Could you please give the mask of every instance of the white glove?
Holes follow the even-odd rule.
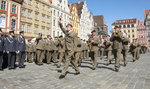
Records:
[[[10,51],[7,51],[7,55],[9,52]]]

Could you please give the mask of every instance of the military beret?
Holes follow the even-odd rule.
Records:
[[[69,26],[73,27],[72,24],[67,24],[66,27],[70,27]]]
[[[121,28],[119,26],[115,26],[114,29]]]
[[[94,29],[91,33],[96,32]]]

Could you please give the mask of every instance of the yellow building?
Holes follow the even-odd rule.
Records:
[[[120,27],[122,32],[127,34],[127,36],[130,40],[130,42],[134,41],[132,40],[138,37],[137,34],[137,21],[134,17],[133,19],[127,19],[119,20],[115,21],[112,25],[113,29],[115,26],[119,26]]]
[[[73,30],[78,33],[79,33],[79,18],[77,9],[75,5],[71,4],[70,3],[69,7],[71,15],[71,23],[73,26]]]
[[[51,0],[24,0],[24,2],[22,6],[21,17],[21,24],[20,28],[21,28],[20,30],[25,32],[25,36],[28,37],[35,37],[38,33],[42,33],[44,35],[50,35],[51,33],[50,34],[51,30],[50,32],[51,28]]]

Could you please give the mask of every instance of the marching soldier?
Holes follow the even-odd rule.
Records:
[[[6,37],[5,47],[6,45],[5,49],[8,55],[8,66],[9,70],[14,69],[15,69],[15,64],[16,50],[17,52],[16,45],[17,41],[15,37],[14,31],[9,31],[9,35],[10,36]]]
[[[31,39],[28,39],[28,43],[26,44],[26,48],[27,60],[29,63],[32,63],[34,58],[34,46],[32,42],[31,43]]]
[[[0,28],[0,71],[3,71],[2,64],[3,66],[3,57],[4,45],[4,39],[2,30]]]
[[[65,43],[63,36],[60,36],[58,40],[59,42],[58,46],[59,44],[58,48],[59,56],[59,61],[57,67],[60,68],[62,62],[64,62],[65,52],[65,45],[64,41]]]
[[[101,42],[100,45],[100,50],[99,48],[100,52],[100,57],[102,61],[104,57],[104,47],[105,49],[104,44],[104,39],[102,35],[100,37]]]
[[[111,59],[110,58],[112,54],[112,42],[110,42],[110,36],[108,35],[105,40],[104,43],[106,53],[107,57],[107,65],[111,64]]]
[[[58,61],[57,57],[58,59],[58,44],[59,42],[56,36],[55,38],[52,42],[53,53],[52,56],[53,56],[52,61],[55,63],[59,62]]]
[[[126,37],[128,36],[126,34],[123,38],[122,45],[123,45],[122,54],[123,52],[124,65],[125,67],[127,64],[127,56],[129,48],[129,45],[128,44],[130,43],[130,39]]]
[[[141,50],[141,45],[137,40],[137,60],[139,60],[140,56],[141,52],[140,54]]]
[[[138,54],[137,50],[138,46],[137,39],[133,39],[133,42],[131,44],[130,49],[131,47],[131,51],[133,58],[133,62],[135,62],[138,58],[137,52]]]
[[[78,66],[81,65],[82,60],[81,56],[82,58],[82,43],[80,38],[78,36],[75,40],[76,42],[75,46],[76,48],[75,53],[75,57],[76,63]]]
[[[24,31],[20,31],[20,35],[17,39],[17,51],[19,55],[19,68],[25,68],[24,62],[26,57],[25,48],[26,50],[26,44],[24,36]]]
[[[36,43],[36,48],[37,58],[36,63],[37,61],[37,65],[43,65],[44,52],[44,48],[45,44],[44,46],[44,41],[42,37],[42,34],[40,32],[39,35],[36,39],[37,45]]]
[[[46,54],[47,64],[50,64],[52,57],[52,45],[51,47],[52,40],[50,39],[52,39],[50,35],[47,35],[46,44],[46,48],[45,46],[46,50]]]
[[[112,35],[110,39],[113,43],[113,52],[115,60],[115,68],[116,72],[118,72],[120,67],[120,57],[122,49],[122,44],[123,34],[120,30],[120,27],[116,26],[115,27],[114,29],[115,31]]]
[[[65,39],[64,37],[65,41],[66,53],[65,57],[66,59],[64,66],[64,67],[61,74],[59,78],[61,79],[65,77],[66,73],[70,63],[71,63],[72,67],[74,68],[76,72],[75,75],[81,74],[80,73],[79,69],[75,61],[75,58],[73,57],[75,52],[75,47],[76,49],[75,44],[74,42],[76,41],[74,41],[77,36],[77,35],[72,29],[73,26],[70,24],[69,24],[65,27],[67,28],[66,31],[63,27],[61,22],[59,20],[59,25],[61,29],[65,35]]]
[[[98,64],[97,63],[98,58],[97,60],[98,54],[98,50],[99,50],[98,46],[100,42],[99,38],[100,37],[96,36],[96,31],[94,30],[90,33],[92,33],[92,36],[89,38],[90,46],[91,44],[90,48],[91,46],[90,51],[90,55],[92,60],[93,70],[95,70]]]

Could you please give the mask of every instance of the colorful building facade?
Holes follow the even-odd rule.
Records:
[[[20,30],[25,32],[25,36],[28,37],[35,37],[38,33],[42,33],[44,36],[52,34],[51,33],[51,1],[49,0],[24,0],[24,2],[22,6],[21,19],[21,23],[20,28],[21,28]]]
[[[71,4],[70,3],[69,7],[71,15],[71,21],[70,21],[73,26],[73,30],[77,33],[79,33],[79,18],[77,9],[75,5]]]
[[[146,29],[146,26],[145,26],[143,21],[142,20],[138,20],[137,25],[137,34],[138,42],[142,45],[148,45],[148,33]]]
[[[112,30],[115,26],[119,26],[120,27],[122,32],[127,34],[127,36],[130,40],[130,42],[132,42],[134,38],[135,40],[138,36],[137,35],[137,19],[135,18],[131,18],[133,19],[127,19],[119,20],[115,21],[112,25]]]
[[[21,5],[23,1],[21,0],[0,0],[0,28],[5,32],[9,32],[10,30],[14,30],[16,34],[17,32],[17,34],[19,33],[20,25],[21,8]]]

